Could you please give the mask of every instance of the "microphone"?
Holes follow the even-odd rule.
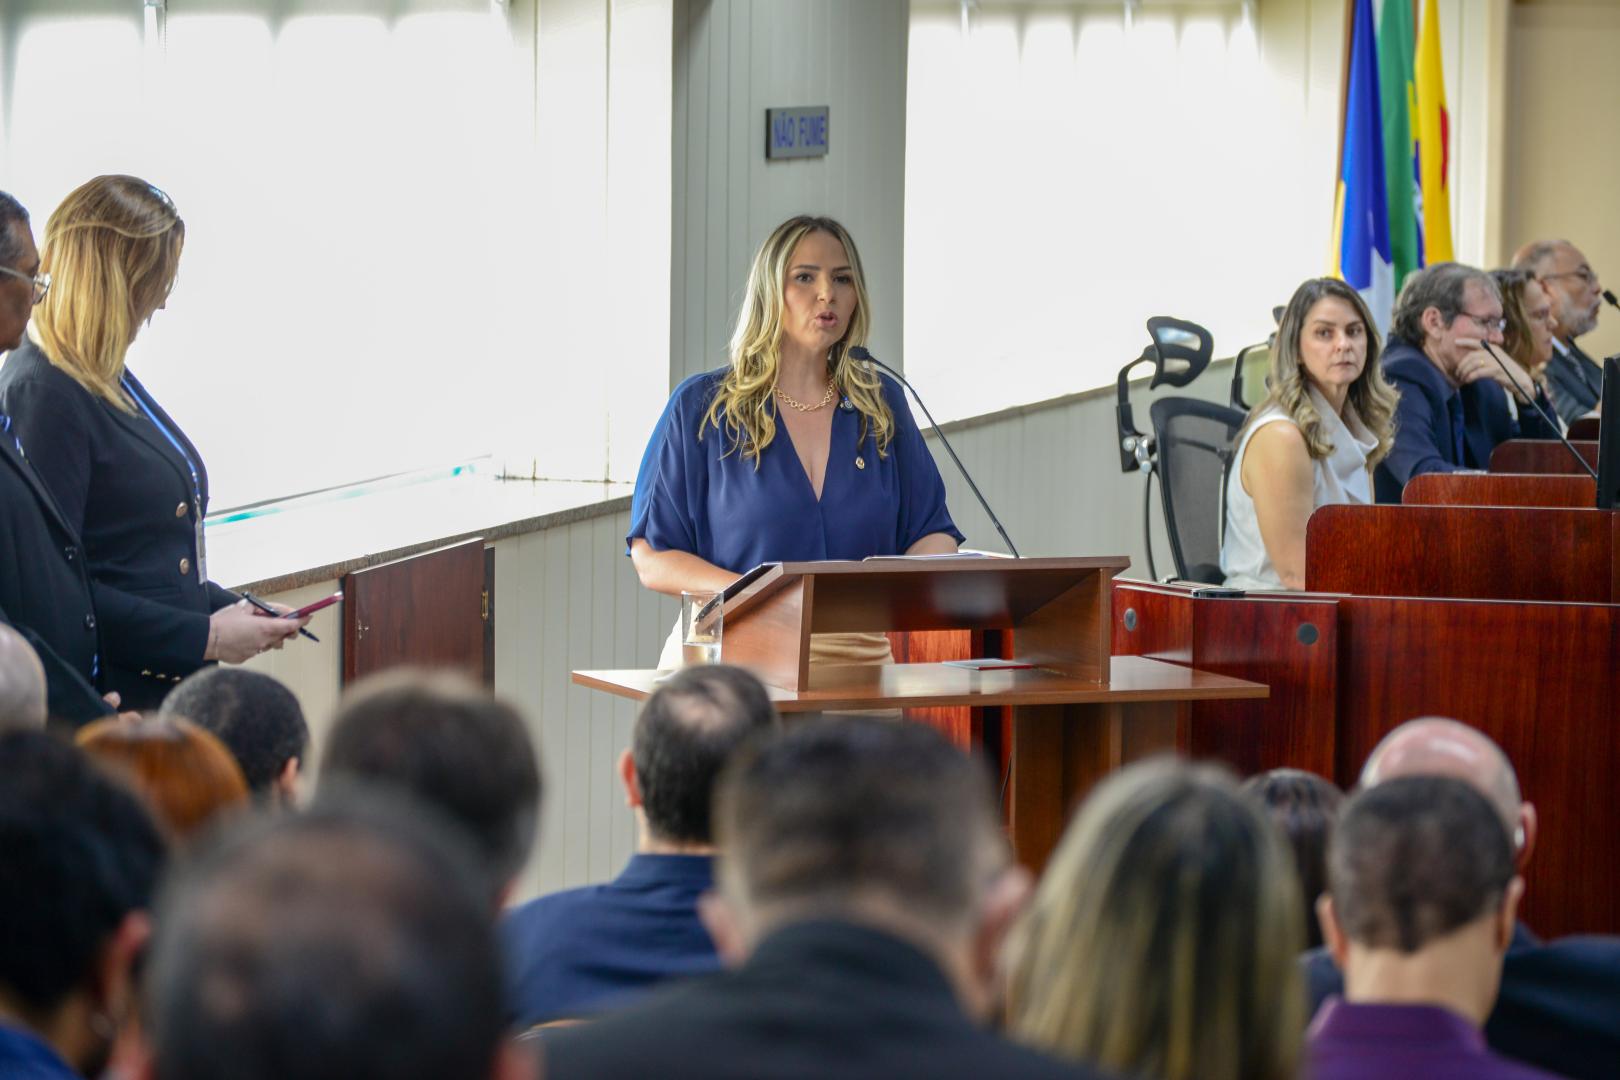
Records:
[[[1548,425],[1560,441],[1585,472],[1596,482],[1598,478],[1598,474],[1572,445],[1562,432],[1558,423],[1547,415],[1536,400],[1533,392],[1526,394],[1523,387],[1519,384],[1502,358],[1490,344],[1482,338],[1479,342],[1485,351],[1495,359],[1517,391],[1525,396],[1529,403]]]
[[[1620,311],[1620,299],[1617,299],[1616,294],[1611,290],[1605,289],[1601,294],[1604,300],[1610,305]]]
[[[849,355],[854,359],[868,362],[886,371],[905,387],[922,410],[934,433],[948,453],[1014,558],[1021,557],[1007,533],[938,425],[915,390],[900,372],[878,360],[864,346],[854,346],[849,349]]]

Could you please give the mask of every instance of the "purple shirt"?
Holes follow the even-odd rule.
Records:
[[[1406,1077],[1434,1080],[1534,1080],[1554,1075],[1493,1054],[1488,1048],[1480,1028],[1447,1009],[1428,1005],[1351,1004],[1336,996],[1326,999],[1307,1032],[1306,1073],[1312,1080],[1399,1080]]]

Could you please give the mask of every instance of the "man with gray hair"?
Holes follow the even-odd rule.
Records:
[[[0,623],[0,731],[19,729],[38,729],[44,726],[47,717],[45,677],[38,655],[22,635],[9,626]]]
[[[1545,367],[1551,398],[1565,423],[1594,412],[1600,404],[1603,378],[1601,365],[1578,347],[1574,340],[1595,328],[1605,290],[1585,256],[1567,240],[1538,240],[1525,245],[1514,255],[1513,268],[1529,270],[1546,289],[1551,303],[1554,324],[1554,354]]]
[[[1399,503],[1404,485],[1418,474],[1487,469],[1492,449],[1510,438],[1554,438],[1558,433],[1537,414],[1535,404],[1551,415],[1551,403],[1529,374],[1503,350],[1504,311],[1499,291],[1488,273],[1449,261],[1424,268],[1409,276],[1396,304],[1390,336],[1381,360],[1383,374],[1399,393],[1393,448],[1374,473],[1375,499],[1381,503]]]
[[[1620,1047],[1620,939],[1606,936],[1576,936],[1543,943],[1521,922],[1516,924],[1505,955],[1499,996],[1485,1026],[1485,1037],[1494,1051],[1568,1077],[1612,1077]],[[1539,824],[1534,805],[1523,799],[1512,763],[1496,743],[1480,731],[1451,719],[1430,717],[1410,720],[1387,734],[1370,755],[1360,777],[1359,789],[1368,790],[1402,777],[1441,776],[1465,781],[1487,799],[1510,840],[1516,872],[1523,873],[1535,849]],[[1331,994],[1343,993],[1343,979],[1326,949],[1306,953],[1305,970],[1313,1011]]]
[[[1328,947],[1345,975],[1345,996],[1330,998],[1314,1018],[1307,1040],[1307,1071],[1316,1080],[1353,1080],[1389,1076],[1466,1076],[1480,1080],[1531,1080],[1552,1075],[1491,1054],[1479,1032],[1494,1003],[1524,881],[1515,874],[1512,849],[1496,809],[1467,782],[1444,776],[1413,776],[1392,780],[1359,793],[1348,803],[1332,834],[1328,863],[1329,893],[1316,904]]]

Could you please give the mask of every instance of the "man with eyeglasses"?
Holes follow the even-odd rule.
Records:
[[[1601,402],[1602,366],[1577,346],[1574,340],[1595,328],[1605,290],[1583,254],[1567,240],[1541,240],[1525,245],[1514,256],[1513,267],[1530,271],[1547,289],[1555,322],[1554,353],[1545,368],[1552,400],[1564,422],[1594,413]]]
[[[26,449],[12,431],[10,418],[0,411],[0,570],[0,619],[16,628],[36,650],[46,673],[48,713],[54,720],[77,724],[113,711],[93,690],[99,667],[98,630],[80,540],[26,457]],[[33,307],[48,291],[48,278],[40,274],[40,257],[34,242],[27,211],[10,195],[0,191],[0,354],[20,345]]]
[[[1498,288],[1488,273],[1448,261],[1412,273],[1397,300],[1388,341],[1381,360],[1383,374],[1399,393],[1393,448],[1374,472],[1375,500],[1381,503],[1400,503],[1402,489],[1412,477],[1426,473],[1486,469],[1495,446],[1511,438],[1556,438],[1556,431],[1537,413],[1532,401],[1551,416],[1552,408],[1543,388],[1503,349],[1504,310]]]

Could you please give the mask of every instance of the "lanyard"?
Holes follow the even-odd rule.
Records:
[[[195,533],[196,566],[200,585],[207,582],[202,499],[199,474],[195,462],[175,434],[166,427],[145,400],[132,386],[126,373],[120,380],[122,388],[136,403],[147,418],[165,437],[185,462],[190,473],[193,493],[193,513]]]
[[[26,454],[23,448],[20,438],[12,432],[12,426],[13,422],[10,416],[4,413],[0,413],[0,432],[11,434],[12,440],[20,457],[26,458]]]

